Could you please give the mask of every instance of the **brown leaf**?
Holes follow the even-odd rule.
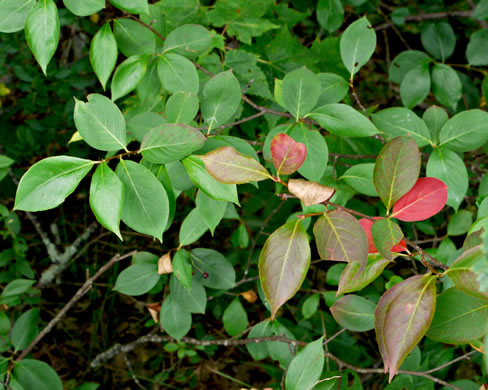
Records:
[[[147,303],[146,306],[151,316],[155,322],[156,323],[160,322],[159,321],[159,315],[161,308],[161,304],[157,303]]]
[[[331,187],[325,186],[321,184],[301,179],[290,179],[288,182],[288,188],[289,192],[295,196],[303,202],[305,206],[309,206],[321,203],[330,199],[335,193],[336,189]]]
[[[162,275],[165,274],[169,274],[173,272],[173,268],[172,265],[170,252],[169,252],[159,258],[158,263],[158,274]]]
[[[241,294],[246,301],[250,303],[254,303],[258,298],[258,297],[255,291],[251,289],[251,290],[246,291],[241,293]]]

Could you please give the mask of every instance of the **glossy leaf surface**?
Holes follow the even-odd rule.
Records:
[[[169,33],[164,42],[163,53],[168,52],[173,52],[190,58],[194,58],[202,54],[210,48],[212,43],[212,37],[206,28],[195,24],[188,24],[186,25],[180,26]]]
[[[392,252],[393,248],[400,242],[403,237],[403,233],[398,225],[390,219],[388,218],[386,219],[379,219],[374,222],[371,227],[371,233],[373,240],[374,244],[378,251],[385,259],[389,260],[393,260]]]
[[[101,10],[105,7],[105,0],[86,0],[82,1],[76,0],[63,0],[64,5],[74,14],[78,16],[88,16],[96,13]]]
[[[323,345],[323,337],[322,337],[306,345],[293,359],[290,364],[286,373],[285,384],[285,390],[293,390],[312,389],[319,378],[322,372],[325,360]]]
[[[142,295],[148,292],[156,285],[160,278],[157,264],[153,263],[138,263],[130,266],[125,269],[118,275],[114,289],[114,290],[130,296],[137,296]]]
[[[311,254],[307,234],[301,222],[297,220],[288,222],[273,233],[267,240],[261,252],[259,260],[259,275],[262,287],[267,300],[271,306],[271,313],[273,319],[276,316],[277,310],[298,291],[305,277],[309,267]]]
[[[131,56],[120,64],[115,71],[111,85],[112,99],[114,101],[128,94],[136,88],[143,78],[146,72],[148,61],[148,57],[144,55]]]
[[[365,233],[367,237],[368,241],[368,253],[379,253],[374,243],[371,230],[372,230],[373,221],[365,218],[361,218],[359,222]],[[394,252],[402,252],[406,250],[406,244],[402,239],[398,245],[394,245],[391,251]],[[374,219],[379,219],[382,217],[376,217]]]
[[[272,141],[270,147],[273,163],[277,171],[277,175],[283,174],[284,175],[290,175],[300,168],[305,160],[307,154],[307,150],[305,144],[296,142],[289,136],[286,134],[282,133],[275,136]]]
[[[297,142],[303,143],[306,147],[307,151],[307,155],[304,162],[297,172],[309,180],[318,182],[323,176],[327,166],[328,158],[328,146],[323,136],[316,130],[309,130],[303,123],[299,123],[291,132],[291,137]]]
[[[444,145],[453,151],[460,152],[470,151],[478,148],[486,142],[488,141],[488,112],[477,109],[463,111],[457,114],[447,121],[442,128],[439,135],[440,137],[440,145]]]
[[[370,163],[365,163],[361,164],[358,164],[351,167],[346,170],[340,179],[344,181],[355,190],[360,193],[370,196],[378,196],[376,189],[373,182],[373,178],[374,166],[376,164]]]
[[[357,332],[362,332],[370,330],[374,328],[375,314],[376,304],[373,302],[363,297],[355,295],[346,295],[335,302],[330,309],[331,312],[335,320],[343,327],[349,330]]]
[[[303,202],[305,206],[309,206],[321,203],[330,199],[334,194],[337,189],[330,187],[314,182],[307,181],[302,179],[290,179],[288,182],[288,188],[289,192],[295,196]]]
[[[118,52],[117,43],[109,23],[107,22],[95,35],[91,41],[90,52],[90,62],[104,90],[108,80],[114,69],[117,62]]]
[[[203,219],[197,208],[195,208],[189,212],[184,219],[181,225],[179,235],[179,242],[181,246],[189,245],[201,238],[204,233],[208,230],[208,226]]]
[[[183,92],[197,94],[199,90],[199,77],[195,67],[188,59],[178,54],[169,53],[159,57],[157,71],[162,84],[170,93]]]
[[[30,10],[35,4],[35,0],[5,0],[0,3],[0,13],[1,17],[0,24],[0,32],[5,33],[11,33],[22,30],[24,27],[26,18]]]
[[[222,254],[215,250],[206,248],[194,248],[190,253],[191,260],[198,272],[195,273],[194,277],[204,286],[215,289],[224,290],[230,289],[234,286],[236,277],[234,268],[232,265]],[[207,272],[206,278],[202,275]]]
[[[368,257],[368,263],[363,271],[359,271],[360,267],[360,264],[356,262],[347,264],[345,269],[341,273],[338,286],[337,295],[358,291],[366,286],[378,277],[390,262],[377,254],[370,254]]]
[[[284,106],[297,120],[305,115],[315,107],[320,95],[320,80],[316,75],[305,67],[303,67],[286,74],[283,80],[282,89]]]

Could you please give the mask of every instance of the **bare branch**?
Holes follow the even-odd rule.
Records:
[[[405,17],[405,22],[418,22],[426,20],[434,20],[441,19],[449,17],[460,17],[471,18],[473,14],[473,11],[446,11],[448,12],[424,13],[426,14],[410,15]],[[391,23],[387,23],[374,27],[375,31],[380,31],[391,27],[394,25]]]

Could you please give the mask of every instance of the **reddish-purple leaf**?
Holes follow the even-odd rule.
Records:
[[[271,143],[271,153],[274,165],[277,171],[277,174],[290,175],[299,169],[306,159],[307,151],[305,144],[297,142],[287,135],[283,133],[275,135]]]
[[[448,187],[439,179],[431,177],[419,178],[416,183],[409,192],[408,192],[395,203],[392,216],[400,220],[408,222],[421,221],[429,218],[441,211],[448,199]]]
[[[303,282],[309,267],[311,254],[307,233],[300,220],[295,220],[287,223],[274,232],[266,241],[260,255],[259,262],[259,275],[262,288],[265,295],[271,307],[271,317],[274,318],[278,309],[297,292]]]
[[[436,294],[435,281],[437,277],[433,275],[418,275],[407,279],[387,290],[378,303],[375,315],[375,329],[380,352],[384,360],[385,371],[390,373],[389,378],[390,382],[407,356],[426,333],[432,321],[435,310],[436,300]]]
[[[334,194],[337,189],[330,187],[314,182],[308,181],[301,179],[290,179],[288,182],[288,188],[289,192],[295,196],[303,202],[306,207],[313,205],[321,203],[330,199]]]
[[[378,250],[375,245],[373,239],[371,231],[373,223],[374,222],[366,218],[358,220],[363,229],[366,234],[368,241],[368,253],[378,253]],[[406,244],[404,240],[401,240],[398,244],[393,246],[391,249],[392,252],[402,252],[406,251]],[[382,219],[381,217],[374,217],[375,220]]]
[[[368,241],[363,229],[357,220],[350,214],[341,210],[334,210],[334,211],[326,213],[318,219],[314,226],[313,230],[319,255],[323,259],[350,262],[348,263],[357,262],[361,264],[360,270],[362,271],[367,264],[368,256]]]

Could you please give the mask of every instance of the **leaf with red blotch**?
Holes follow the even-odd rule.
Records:
[[[448,196],[448,187],[444,182],[436,178],[429,177],[419,178],[411,190],[404,195],[394,204],[392,217],[408,222],[420,221],[425,220],[440,212],[447,202]]]
[[[299,169],[306,159],[307,151],[305,144],[297,142],[287,135],[283,133],[275,135],[271,143],[271,153],[274,166],[277,170],[277,174],[290,175]]]
[[[366,218],[361,218],[359,222],[365,232],[368,239],[368,253],[379,253],[374,243],[372,235],[371,230],[373,223],[374,222]],[[391,248],[391,252],[405,252],[407,247],[406,242],[402,239],[399,243]],[[374,217],[375,220],[382,219],[381,217]]]
[[[389,372],[389,381],[391,381],[405,359],[426,333],[433,319],[436,303],[436,292],[435,281],[438,277],[434,275],[417,275],[409,278],[390,288],[381,298],[378,303],[375,315],[375,328],[378,345],[384,362],[385,372]]]

